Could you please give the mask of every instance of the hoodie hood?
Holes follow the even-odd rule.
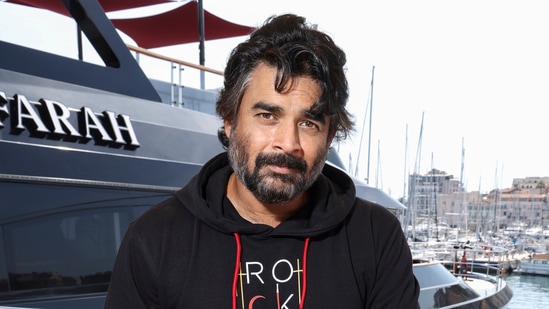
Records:
[[[218,231],[228,234],[238,233],[242,235],[260,235],[310,237],[317,236],[335,228],[342,223],[352,210],[355,197],[355,187],[351,178],[344,172],[327,164],[325,165],[321,174],[310,190],[311,201],[289,219],[283,222],[275,228],[261,224],[254,224],[240,218],[233,206],[227,207],[228,201],[225,195],[225,190],[229,177],[233,172],[228,160],[228,156],[226,152],[218,155],[205,164],[199,173],[191,179],[188,185],[176,192],[176,197],[194,216]]]

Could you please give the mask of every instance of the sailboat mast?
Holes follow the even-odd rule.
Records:
[[[370,99],[369,97],[370,102],[369,106],[367,105],[363,120],[363,122],[357,157],[355,167],[355,174],[354,172],[355,177],[358,177],[359,162],[361,155],[362,146],[363,142],[364,132],[366,124],[366,120],[369,109],[370,111],[369,136],[368,141],[368,152],[367,169],[366,182],[369,183],[369,179],[370,153],[371,130],[372,122],[372,113],[371,109],[373,104],[372,102],[373,94],[373,73],[375,66],[372,66],[372,76],[370,88]]]
[[[465,192],[462,187],[463,185],[464,164],[465,154],[464,142],[464,138],[462,138],[462,149],[461,158],[460,179],[460,188],[459,195],[460,199],[459,204],[460,211],[459,212],[459,216],[461,216],[461,220],[459,220],[459,224],[460,224],[459,228],[463,230],[463,220],[465,220],[465,226],[466,236],[468,232],[468,223],[467,225],[468,219],[468,211],[464,211],[463,206],[464,208],[464,196]]]
[[[375,187],[383,189],[381,177],[381,159],[380,144],[380,140],[378,140],[378,144],[377,161],[376,170]],[[381,182],[381,186],[380,184]]]
[[[403,199],[405,199],[408,195],[406,191],[408,178],[408,172],[407,168],[408,168],[407,164],[408,160],[407,158],[408,154],[408,124],[406,124],[405,137],[405,141],[404,160],[404,172],[403,191]]]
[[[408,206],[408,211],[407,209],[404,213],[404,217],[403,219],[403,214],[401,214],[401,224],[404,232],[407,233],[407,228],[409,224],[409,214],[410,204],[409,199],[407,202],[408,196],[407,190],[408,176],[408,163],[407,165],[408,159],[408,124],[406,124],[405,137],[404,161],[404,167],[403,172],[404,170],[403,181],[403,185],[402,202],[407,201],[406,203]]]
[[[414,167],[412,180],[410,184],[409,195],[409,203],[408,208],[406,214],[406,228],[411,220],[412,228],[412,239],[415,240],[416,238],[416,231],[417,209],[417,191],[416,193],[419,172],[420,168],[420,164],[422,141],[423,130],[424,116],[424,112],[422,113],[421,126],[419,136],[418,145]]]
[[[483,233],[482,234],[484,237],[485,235],[485,228],[483,227],[481,227],[481,208],[480,208],[482,200],[481,189],[482,176],[479,179],[478,198],[476,214],[476,227],[475,229],[477,234]]]
[[[373,100],[374,80],[374,72],[375,66],[372,66],[372,72],[370,90],[370,111],[369,128],[368,149],[367,172],[367,178],[366,182],[369,183],[370,177],[370,162],[371,144],[372,124],[373,104]]]

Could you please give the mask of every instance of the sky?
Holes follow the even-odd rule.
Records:
[[[549,6],[544,1],[470,0],[451,1],[441,0],[384,0],[366,1],[344,0],[335,1],[293,0],[261,1],[253,0],[202,0],[206,10],[226,20],[249,26],[259,26],[271,15],[287,13],[302,15],[319,29],[328,33],[347,54],[347,74],[350,92],[348,107],[355,118],[356,132],[350,139],[335,146],[352,174],[398,198],[406,195],[407,175],[413,172],[424,174],[435,168],[462,180],[467,190],[487,192],[495,188],[511,187],[513,178],[549,176],[548,152],[549,80]],[[230,50],[246,37],[239,37],[205,42],[206,66],[223,71]],[[158,49],[152,51],[198,64],[198,45],[194,43]],[[28,30],[36,31],[36,23],[10,19],[13,6],[0,2],[0,37],[8,35],[6,25],[16,22]],[[18,35],[19,39],[47,41],[47,37]],[[131,44],[131,37],[124,40]]]

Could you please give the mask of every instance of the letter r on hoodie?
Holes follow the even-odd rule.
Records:
[[[263,266],[261,263],[257,262],[246,262],[246,284],[250,284],[252,275],[257,277],[258,280],[263,284],[264,284],[264,282],[260,275],[263,271]]]

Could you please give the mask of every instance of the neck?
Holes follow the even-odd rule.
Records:
[[[227,186],[227,197],[231,202],[241,217],[254,224],[263,224],[275,227],[292,216],[296,212],[306,203],[307,199],[306,194],[302,194],[295,199],[287,203],[281,204],[269,204],[260,202],[233,173],[229,178]]]

